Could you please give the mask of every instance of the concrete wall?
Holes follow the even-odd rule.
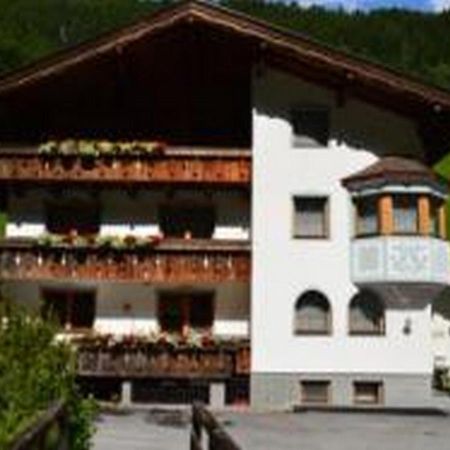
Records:
[[[372,373],[264,373],[252,374],[251,387],[251,397],[252,407],[257,410],[289,410],[293,407],[302,405],[301,392],[301,381],[306,380],[315,380],[326,381],[330,383],[329,392],[329,401],[328,405],[350,407],[355,405],[354,400],[353,383],[363,381],[382,383],[381,402],[376,406],[383,407],[420,408],[433,407],[431,392],[431,376],[427,374],[386,374],[378,371],[376,374]]]
[[[435,311],[432,318],[432,343],[434,359],[434,365],[437,367],[450,369],[450,319]]]
[[[146,334],[159,331],[157,319],[157,302],[159,290],[180,289],[192,289],[210,291],[215,292],[214,301],[215,320],[213,330],[214,335],[226,336],[247,337],[249,333],[249,286],[243,283],[225,283],[218,285],[201,284],[195,286],[152,285],[119,283],[100,283],[96,285],[82,282],[74,284],[54,282],[50,283],[18,282],[6,282],[4,288],[6,296],[33,310],[38,311],[41,297],[41,289],[47,287],[96,289],[96,316],[94,326],[95,330],[102,333],[123,334]]]
[[[420,143],[413,124],[400,117],[349,98],[343,108],[336,107],[336,93],[300,81],[276,71],[268,70],[262,77],[254,80],[252,233],[253,239],[252,307],[252,370],[254,374],[313,373],[343,373],[430,374],[432,369],[430,314],[430,307],[387,309],[386,314],[386,336],[358,337],[348,335],[348,309],[351,298],[357,290],[351,279],[350,243],[353,232],[351,201],[348,193],[340,184],[341,179],[371,164],[385,153],[412,154],[419,158],[421,153]],[[330,204],[330,238],[306,240],[292,238],[292,199],[293,195],[313,195],[328,196]],[[300,294],[309,289],[316,289],[328,296],[332,309],[332,334],[328,336],[299,337],[293,334],[293,317],[294,305]],[[292,128],[289,121],[289,109],[300,105],[329,107],[331,111],[331,138],[327,146],[319,148],[294,148]],[[411,322],[412,330],[409,335],[403,331],[406,320]]]
[[[176,191],[169,196],[163,190],[153,191],[140,191],[134,196],[130,196],[123,190],[115,189],[102,191],[98,195],[101,214],[101,221],[100,234],[122,236],[128,235],[145,236],[158,234],[160,230],[158,224],[158,209],[160,205],[171,201],[185,204],[192,202],[203,204],[213,204],[216,210],[216,225],[213,237],[219,239],[249,239],[250,234],[249,201],[246,194],[238,192],[214,192],[210,194],[197,190]],[[19,196],[13,195],[10,199],[8,208],[9,218],[6,233],[7,237],[29,237],[38,236],[45,233],[45,203],[53,194],[43,189],[27,190]],[[70,199],[71,197],[89,198],[90,193],[73,189],[69,193],[59,193]]]

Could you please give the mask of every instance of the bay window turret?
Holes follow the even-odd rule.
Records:
[[[372,193],[368,195],[354,195],[353,200],[355,211],[355,237],[363,237],[381,235],[414,235],[438,237],[443,239],[447,236],[445,226],[446,222],[445,199],[437,193],[421,193],[413,191],[406,193],[396,193],[394,189],[393,192],[383,193]]]
[[[365,169],[344,179],[343,184],[350,194],[355,213],[352,247],[351,265],[353,282],[361,287],[376,287],[379,293],[384,290],[394,288],[400,299],[402,289],[407,289],[411,283],[425,287],[430,295],[424,296],[416,289],[419,301],[425,301],[432,297],[431,291],[442,288],[449,283],[448,244],[446,240],[446,208],[447,186],[430,169],[418,162],[409,159],[396,157],[386,157]]]

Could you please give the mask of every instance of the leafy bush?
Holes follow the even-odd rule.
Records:
[[[82,398],[75,383],[74,354],[70,346],[55,340],[55,327],[39,317],[30,316],[24,312],[4,307],[0,314],[0,448],[7,448],[11,441],[55,401],[62,399],[66,401],[69,417],[69,431],[70,449],[75,450],[84,450],[90,447],[90,439],[94,430],[92,425],[95,412],[94,400]]]
[[[5,235],[6,228],[7,222],[7,214],[2,212],[0,212],[0,238],[4,237]]]

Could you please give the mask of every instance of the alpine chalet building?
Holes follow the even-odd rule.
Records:
[[[184,402],[198,399],[218,406],[249,403],[257,409],[284,409],[302,405],[424,407],[431,405],[433,362],[431,302],[450,282],[444,205],[448,187],[428,168],[450,150],[450,93],[230,10],[198,1],[187,1],[162,10],[130,26],[42,60],[0,79],[0,204],[1,212],[0,275],[4,298],[59,321],[62,335],[77,345],[79,380],[103,398],[137,402]]]

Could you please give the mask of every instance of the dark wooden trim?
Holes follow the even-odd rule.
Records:
[[[63,245],[45,248],[41,248],[29,240],[13,241],[7,239],[0,242],[0,279],[19,280],[74,280],[85,279],[90,280],[145,283],[150,282],[172,283],[187,282],[191,283],[237,281],[248,282],[250,278],[251,263],[249,242],[219,242],[211,240],[202,240],[167,242],[155,248],[143,249],[134,248],[114,249],[104,249],[100,247],[78,247]]]
[[[128,45],[181,23],[188,23],[192,26],[199,22],[207,24],[242,37],[257,49],[264,45],[268,54],[275,54],[299,73],[299,66],[311,67],[317,74],[324,73],[328,79],[333,80],[339,90],[349,85],[355,95],[371,97],[376,103],[381,95],[388,100],[390,95],[397,97],[399,102],[389,102],[392,108],[403,103],[421,114],[423,108],[442,113],[450,109],[450,92],[420,81],[394,70],[332,48],[305,36],[267,23],[261,20],[212,4],[196,0],[191,0],[170,6],[140,20],[136,23],[115,32],[106,34],[97,39],[60,52],[27,67],[5,76],[0,81],[0,96],[46,78],[66,71],[75,65],[96,59],[100,55],[111,52],[117,53],[119,47],[123,52]]]
[[[158,186],[166,184],[183,185],[234,186],[244,188],[251,184],[251,152],[246,150],[222,149],[172,148],[167,150],[163,155],[134,157],[127,156],[97,157],[92,167],[86,168],[83,164],[82,158],[78,156],[64,156],[46,157],[38,153],[35,147],[28,148],[22,147],[22,149],[0,149],[0,184],[49,184],[60,183],[117,185],[131,183],[142,186]]]
[[[77,344],[77,373],[79,377],[102,378],[120,378],[153,379],[167,378],[176,379],[198,379],[225,380],[231,377],[244,375],[248,377],[249,371],[250,347],[248,341],[236,344],[210,344],[204,347],[198,348],[181,345],[173,346],[169,344],[148,344],[138,343],[130,345],[116,344],[111,347],[96,346],[81,341]]]

